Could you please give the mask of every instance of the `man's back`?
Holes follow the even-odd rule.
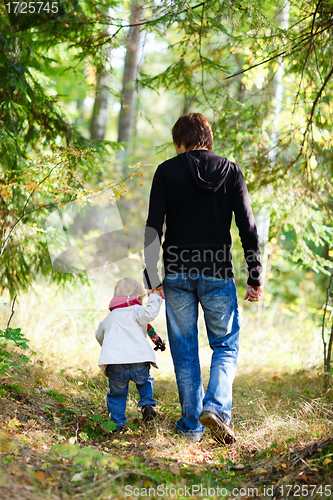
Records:
[[[163,223],[165,216],[166,227],[163,258],[166,274],[177,272],[185,272],[195,269],[200,273],[204,270],[206,275],[227,279],[233,278],[233,270],[230,251],[232,243],[230,232],[232,212],[234,212],[245,252],[252,252],[251,269],[259,265],[259,250],[254,220],[244,179],[238,166],[228,160],[208,150],[193,150],[179,155],[161,164],[156,171],[152,186],[147,226],[156,230],[161,240]]]

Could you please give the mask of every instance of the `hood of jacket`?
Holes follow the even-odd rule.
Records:
[[[212,193],[217,191],[224,183],[230,168],[231,162],[227,159],[219,156],[211,151],[205,150],[194,150],[180,154],[179,157],[189,170],[193,179],[198,187],[206,193]]]

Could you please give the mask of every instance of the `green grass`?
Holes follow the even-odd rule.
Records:
[[[22,393],[28,396],[19,406],[11,398],[12,391],[3,386],[0,445],[3,458],[3,475],[10,484],[24,480],[30,482],[38,494],[46,498],[61,489],[64,498],[99,498],[135,498],[134,487],[142,494],[150,488],[152,492],[180,491],[185,486],[196,492],[199,484],[205,489],[203,498],[223,498],[220,491],[228,492],[228,499],[234,489],[254,488],[263,499],[265,491],[271,484],[277,490],[283,487],[286,478],[293,484],[303,486],[310,480],[319,485],[330,483],[333,443],[327,441],[333,429],[331,400],[322,391],[321,380],[314,371],[301,371],[290,374],[256,373],[250,376],[239,374],[235,381],[234,400],[234,426],[238,441],[232,446],[221,446],[207,433],[200,443],[191,443],[175,434],[175,423],[180,413],[175,383],[172,377],[161,378],[156,385],[158,417],[152,424],[144,424],[141,420],[134,384],[130,386],[127,411],[128,421],[127,432],[121,436],[115,437],[105,431],[103,424],[107,418],[105,403],[107,380],[100,374],[87,380],[87,375],[76,378],[44,371],[38,366],[20,371]],[[32,388],[29,383],[42,375],[43,384]],[[59,401],[60,390],[68,396]],[[174,498],[187,498],[176,492]],[[319,443],[316,450],[310,448]]]
[[[51,391],[47,391],[46,394],[54,399],[59,402],[65,402],[67,398],[57,392],[53,390],[49,390]]]
[[[12,371],[0,379],[1,426],[0,445],[2,456],[0,495],[6,499],[17,487],[19,498],[76,499],[83,500],[137,498],[133,492],[135,487],[148,498],[171,498],[167,495],[153,496],[159,485],[176,490],[175,499],[189,498],[179,493],[184,486],[195,489],[200,484],[205,490],[192,496],[206,498],[237,498],[232,493],[235,488],[255,488],[260,498],[271,498],[266,489],[272,486],[278,498],[290,498],[283,489],[286,483],[302,487],[313,483],[318,486],[331,483],[333,456],[331,437],[333,429],[332,390],[324,391],[321,367],[322,357],[320,331],[303,312],[297,316],[283,315],[278,308],[263,310],[260,323],[256,315],[256,306],[244,305],[239,366],[234,385],[233,425],[237,438],[235,445],[226,447],[217,444],[207,432],[200,443],[192,443],[175,434],[175,422],[181,416],[170,351],[157,353],[158,370],[152,369],[158,414],[156,421],[149,425],[143,423],[137,406],[138,396],[134,385],[130,386],[127,409],[128,424],[126,434],[116,438],[106,431],[104,424],[108,420],[106,406],[107,378],[102,375],[97,366],[100,348],[94,337],[94,332],[105,311],[90,309],[86,314],[69,309],[67,294],[55,296],[51,288],[41,293],[20,298],[13,320],[30,340],[36,352],[32,365],[24,367],[19,372]],[[204,333],[203,320],[200,315],[200,353],[204,384],[208,382],[211,353]],[[153,324],[161,337],[166,338],[164,311]],[[318,490],[310,499],[329,497]],[[8,311],[3,308],[0,312],[5,322]],[[30,485],[33,490],[24,491],[24,484]],[[238,498],[253,498],[249,493]]]

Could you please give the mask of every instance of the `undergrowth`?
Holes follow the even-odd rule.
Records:
[[[232,446],[220,446],[207,431],[200,443],[191,443],[175,434],[175,422],[181,416],[170,351],[157,352],[158,371],[152,370],[158,416],[151,424],[143,423],[137,404],[138,397],[134,385],[129,388],[126,432],[120,436],[113,435],[106,408],[107,378],[100,374],[97,367],[100,348],[94,337],[94,331],[106,312],[92,307],[88,312],[83,308],[76,310],[71,295],[55,298],[52,289],[43,288],[42,293],[21,298],[11,324],[15,327],[24,325],[23,331],[36,351],[28,355],[33,360],[28,364],[22,362],[20,347],[6,346],[11,362],[0,376],[0,498],[7,500],[108,500],[144,498],[201,499],[295,498],[332,499],[333,451],[333,419],[332,390],[323,391],[322,371],[312,367],[321,364],[322,349],[320,331],[298,317],[283,316],[276,306],[273,312],[267,311],[267,320],[259,322],[254,309],[244,310],[246,321],[241,331],[241,347],[238,372],[234,386],[232,423],[238,441]],[[199,345],[204,384],[208,381],[211,352],[204,331],[202,314],[199,318]],[[167,339],[163,309],[154,324],[160,336]],[[10,310],[1,309],[3,325],[7,323]]]
[[[262,373],[240,374],[235,380],[233,420],[237,441],[233,446],[220,446],[207,432],[200,443],[191,443],[175,434],[175,423],[180,414],[176,385],[172,377],[160,378],[154,383],[158,414],[156,421],[149,424],[142,422],[134,385],[130,388],[127,411],[128,422],[126,433],[117,437],[104,425],[108,422],[105,401],[108,380],[102,375],[92,376],[81,370],[74,376],[65,372],[61,374],[36,363],[1,378],[1,432],[0,436],[1,468],[0,497],[9,500],[31,498],[57,500],[78,499],[99,500],[146,498],[321,498],[332,498],[333,414],[330,392],[323,394],[321,377],[315,370],[279,374],[266,372]]]

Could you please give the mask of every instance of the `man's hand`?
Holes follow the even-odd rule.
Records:
[[[148,297],[151,293],[155,293],[161,296],[163,300],[164,298],[165,300],[164,290],[162,285],[157,288],[153,289],[148,289],[147,291]]]
[[[244,300],[253,301],[259,301],[260,297],[263,292],[263,286],[253,286],[247,285],[247,288]]]

